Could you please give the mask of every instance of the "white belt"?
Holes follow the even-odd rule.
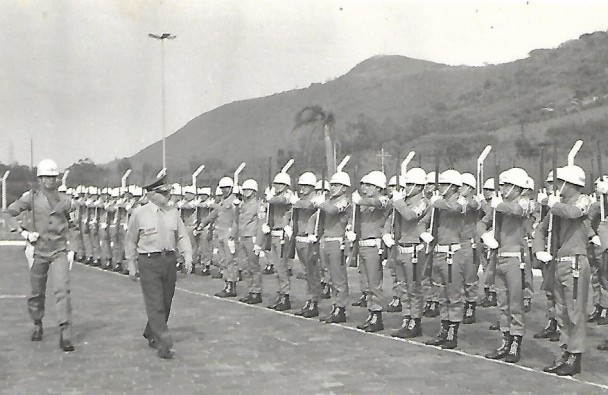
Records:
[[[273,236],[283,237],[284,233],[284,231],[282,230],[272,230],[271,233],[272,237]]]
[[[359,246],[364,247],[380,247],[380,243],[381,239],[379,238],[372,238],[374,239],[369,239],[361,240],[358,242]]]
[[[497,255],[500,257],[507,258],[519,258],[521,261],[522,257],[522,253],[520,252],[501,252]]]
[[[307,243],[309,243],[310,242],[309,237],[310,236],[296,236],[296,242]]]
[[[557,258],[557,261],[562,262],[566,262],[575,263],[576,259],[576,257],[574,256],[565,256],[567,257],[563,257]]]
[[[325,242],[338,241],[342,242],[343,241],[343,237],[323,237],[323,239]]]
[[[424,246],[422,244],[418,244],[418,245],[407,246],[407,247],[398,245],[398,252],[401,254],[413,254],[415,250],[416,251],[420,252],[419,251],[423,250]]]
[[[444,253],[457,252],[460,248],[461,250],[461,245],[457,243],[453,244],[443,245],[436,245],[435,250],[435,252]]]

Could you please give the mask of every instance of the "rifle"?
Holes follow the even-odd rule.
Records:
[[[292,238],[288,241],[284,230],[284,228],[281,235],[280,243],[281,247],[280,252],[280,258],[284,260],[285,264],[287,264],[287,260],[291,258],[292,260],[295,256],[295,237],[292,233]],[[291,158],[283,167],[279,173],[286,173],[290,169],[294,162]],[[292,209],[290,221],[293,221],[293,211]],[[290,252],[293,248],[293,253],[290,258]],[[293,246],[290,245],[293,244]]]
[[[271,230],[274,226],[274,207],[267,202],[266,219],[266,224]],[[270,190],[272,187],[272,159],[273,158],[269,157],[268,164],[268,189]],[[271,234],[266,235],[262,246],[265,251],[271,251]]]
[[[484,149],[479,156],[477,160],[476,173],[476,195],[478,196],[483,193],[484,171],[484,163],[492,148],[492,145],[487,145]],[[478,249],[478,245],[475,241],[472,246],[473,260],[475,267],[478,267],[480,262]],[[483,215],[483,211],[480,207],[479,212],[480,220]]]
[[[392,230],[395,244],[392,249],[391,254],[391,259],[396,262],[398,254],[398,242],[401,237],[401,216],[397,210],[393,207]],[[408,165],[415,155],[415,151],[410,151],[399,167],[399,153],[397,156],[397,182],[395,187],[397,191],[401,191],[401,187],[400,183],[403,179],[405,189],[405,175]],[[414,250],[414,257],[412,261],[414,266],[413,273],[413,281],[416,281],[416,275],[417,253],[415,248]]]
[[[425,273],[429,275],[427,277],[431,278],[432,274],[433,260],[432,247],[436,242],[438,230],[439,216],[440,212],[435,208],[431,208],[430,228],[431,234],[434,240],[427,244],[425,250],[426,258],[425,269]],[[435,173],[434,188],[433,193],[439,190],[439,152],[436,152],[435,159]]]
[[[34,205],[34,199],[36,180],[36,173],[34,172],[33,159],[33,138],[31,138],[30,141],[30,167],[34,180],[31,185],[30,200],[31,207],[32,227],[32,231],[35,232],[36,230],[35,212]]]
[[[240,205],[235,205],[235,228],[234,235],[235,251],[234,255],[236,255],[238,250],[239,232]],[[242,162],[236,170],[235,169],[233,180],[233,191],[238,194],[238,184],[239,176],[246,164],[245,162]]]

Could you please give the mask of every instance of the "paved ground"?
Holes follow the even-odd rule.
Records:
[[[522,365],[514,366],[491,361],[479,356],[498,345],[498,332],[488,332],[487,326],[495,320],[495,311],[481,309],[477,324],[463,327],[458,351],[450,352],[419,344],[427,338],[415,342],[392,339],[388,336],[401,322],[398,314],[385,314],[385,331],[378,335],[361,333],[353,327],[365,318],[366,310],[358,308],[349,308],[349,321],[345,326],[323,324],[315,320],[308,320],[211,296],[221,287],[220,281],[198,276],[180,277],[170,324],[175,338],[176,359],[169,361],[159,360],[141,336],[145,318],[139,285],[122,276],[77,264],[72,271],[72,289],[77,351],[63,354],[58,348],[58,336],[51,303],[45,322],[45,337],[42,343],[30,343],[29,338],[30,324],[25,306],[25,297],[29,288],[27,268],[20,247],[0,246],[0,312],[0,393],[5,394],[145,394],[391,394],[395,393],[454,394],[485,393],[505,394],[572,393],[583,394],[608,393],[607,355],[593,349],[608,329],[591,326],[588,352],[583,362],[584,372],[573,380],[542,373],[540,369],[552,360],[557,344],[532,339],[530,334],[542,327],[541,295],[534,300],[538,311],[530,316],[530,329],[525,338]],[[273,276],[264,276],[265,303],[272,300],[276,284]],[[302,300],[304,281],[294,279],[295,290],[291,293],[297,307]],[[424,321],[425,336],[433,336],[438,328],[439,319]],[[351,284],[356,288],[356,271],[351,271]],[[322,306],[324,311],[330,310],[326,300]]]

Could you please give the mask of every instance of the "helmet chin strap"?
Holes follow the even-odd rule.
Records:
[[[416,186],[417,185],[412,185],[409,189],[408,191],[406,188],[406,196],[411,196]]]
[[[513,192],[514,186],[515,185],[511,185],[510,189],[509,189],[505,195],[505,197],[510,197],[512,190]]]

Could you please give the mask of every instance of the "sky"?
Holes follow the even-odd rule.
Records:
[[[162,52],[160,41],[149,38],[148,33],[171,32],[177,39],[164,42],[166,135],[173,133],[196,116],[230,102],[268,95],[331,80],[344,74],[362,61],[376,55],[400,55],[454,65],[477,65],[504,63],[523,58],[534,48],[554,48],[585,33],[608,30],[608,1],[549,1],[345,0],[173,0],[2,0],[0,4],[0,24],[3,33],[0,39],[0,162],[7,163],[12,160],[29,165],[32,140],[34,163],[46,157],[55,159],[62,168],[86,157],[98,164],[131,155],[163,137]]]

